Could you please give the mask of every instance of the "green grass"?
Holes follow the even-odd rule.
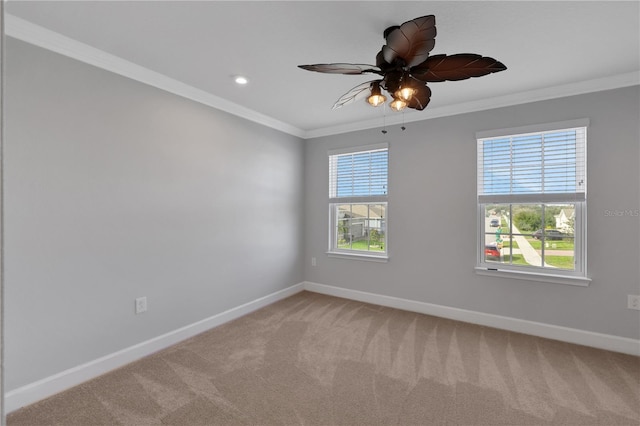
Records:
[[[545,262],[550,265],[563,269],[567,269],[572,270],[574,269],[574,256],[545,256]]]
[[[502,263],[498,258],[489,257],[487,256],[485,260],[491,262],[506,264],[510,264],[509,259],[509,255],[510,254],[506,253],[503,255],[503,259]],[[525,265],[529,265],[528,264],[520,254],[515,254],[512,256],[513,264]]]
[[[503,244],[503,248],[507,248],[512,247],[515,249],[519,248],[518,244],[515,240],[510,241],[508,240],[504,240]]]
[[[513,254],[511,257],[511,263],[515,264],[524,265],[528,265],[524,258],[521,254]],[[504,257],[504,263],[510,263],[509,260],[509,256],[507,253]]]
[[[366,251],[371,251],[384,252],[383,244],[378,244],[376,245],[372,243],[369,247],[368,240],[359,240],[353,242],[351,247],[348,242],[339,242],[338,248],[343,249],[348,249]]]
[[[558,268],[572,270],[574,269],[574,256],[545,256],[545,262],[550,265],[554,266]],[[513,254],[511,263],[518,265],[529,265],[521,254]],[[503,258],[505,264],[509,264],[509,254],[506,252]]]
[[[574,250],[574,240],[548,240],[547,243],[549,243],[549,247],[545,247],[546,249],[565,250]],[[527,237],[527,239],[533,248],[537,250],[541,250],[542,246],[542,241],[538,240],[531,237]]]
[[[509,253],[507,252],[503,252],[503,261],[501,262],[496,258],[488,257],[487,255],[486,259],[487,261],[506,264],[510,264],[510,260]],[[512,257],[512,263],[515,264],[524,265],[528,265],[528,264],[525,260],[522,255],[518,254],[514,254]]]

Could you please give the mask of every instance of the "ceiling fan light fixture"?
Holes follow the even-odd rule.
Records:
[[[394,100],[389,104],[391,109],[395,111],[400,111],[406,108],[407,106],[407,102],[399,98],[394,98]]]
[[[367,101],[371,106],[376,107],[382,104],[386,101],[386,97],[384,95],[380,94],[372,94],[372,95],[368,97]]]
[[[478,77],[506,70],[506,66],[493,58],[470,53],[448,55],[444,54],[429,55],[435,46],[436,28],[434,15],[425,15],[395,26],[388,27],[383,34],[386,42],[375,58],[375,65],[356,63],[323,63],[297,66],[303,70],[333,74],[357,75],[366,74],[377,74],[378,80],[361,83],[342,95],[333,105],[333,109],[339,108],[353,102],[366,98],[370,105],[377,106],[386,102],[386,97],[380,93],[380,85],[392,97],[391,108],[398,111],[408,108],[420,111],[425,109],[431,99],[431,90],[426,84],[432,82],[455,81]]]
[[[401,87],[401,88],[397,90],[394,94],[394,98],[400,99],[406,102],[409,101],[416,92],[416,89],[409,87]]]
[[[382,94],[378,83],[377,82],[372,84],[371,89],[371,95],[367,98],[367,102],[372,106],[376,107],[382,104],[386,101],[386,97]]]

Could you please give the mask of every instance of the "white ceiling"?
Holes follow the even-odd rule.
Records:
[[[5,13],[88,45],[227,101],[226,105],[239,105],[242,111],[255,112],[306,137],[382,125],[384,113],[386,123],[407,121],[588,91],[637,84],[640,67],[640,3],[636,1],[615,2],[605,1],[533,1],[487,2],[483,1],[413,2],[387,1],[358,2],[300,1],[210,1],[206,2],[132,1],[58,1],[30,2],[9,0],[5,5]],[[435,14],[438,33],[432,54],[477,53],[500,60],[509,68],[505,71],[471,80],[430,84],[433,93],[430,105],[423,112],[394,113],[370,107],[364,101],[335,110],[331,109],[333,103],[353,86],[372,79],[370,75],[352,76],[314,73],[299,69],[296,65],[335,62],[372,63],[384,42],[382,35],[385,28],[427,14]],[[232,77],[239,74],[247,76],[251,82],[242,88],[234,84]],[[11,20],[6,18],[8,34],[19,38]]]

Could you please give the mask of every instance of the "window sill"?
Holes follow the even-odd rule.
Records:
[[[591,279],[587,277],[570,276],[540,273],[527,271],[521,271],[501,269],[493,269],[485,267],[475,267],[476,274],[481,275],[505,278],[509,278],[553,283],[587,287],[591,281]]]
[[[327,253],[328,257],[335,258],[340,258],[345,259],[366,261],[382,263],[386,263],[389,259],[387,255],[376,255],[361,253],[357,253],[337,252],[329,251]]]

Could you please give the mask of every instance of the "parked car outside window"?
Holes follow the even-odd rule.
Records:
[[[499,258],[500,256],[500,251],[496,245],[495,244],[489,244],[485,245],[485,257],[490,257]]]
[[[545,231],[545,239],[550,240],[561,240],[564,238],[565,234],[557,230],[553,229],[549,229]],[[542,239],[542,236],[543,230],[539,229],[533,233],[533,237],[536,239]]]

